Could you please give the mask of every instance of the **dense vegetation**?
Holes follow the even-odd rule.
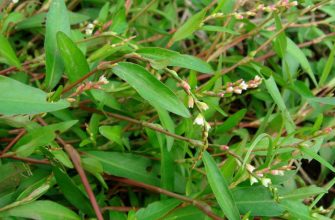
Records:
[[[0,218],[5,220],[22,219],[115,219],[144,220],[167,219],[191,220],[212,219],[333,219],[335,215],[335,173],[334,108],[335,2],[330,0],[271,1],[219,0],[54,0],[36,1],[0,0]]]

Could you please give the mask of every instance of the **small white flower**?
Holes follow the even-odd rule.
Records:
[[[205,120],[202,114],[197,114],[199,115],[195,118],[194,123],[195,124],[202,126],[206,125],[205,124]]]
[[[271,183],[271,179],[267,178],[263,178],[262,177],[261,182],[264,187],[269,187],[269,186]]]
[[[249,16],[255,16],[257,14],[254,12],[248,11],[246,14]]]
[[[280,170],[273,170],[272,169],[271,174],[276,175],[283,176],[284,175],[284,171]]]
[[[94,20],[93,23],[93,24],[97,25],[95,24],[98,24],[98,20]]]
[[[243,93],[242,92],[242,91],[239,87],[235,87],[234,89],[234,93],[239,94]]]
[[[193,108],[194,106],[194,100],[192,96],[189,96],[188,99],[188,106],[189,108]]]
[[[254,79],[256,81],[261,81],[262,80],[261,77],[260,78],[257,74]]]
[[[289,4],[292,6],[297,6],[298,4],[298,2],[296,1],[294,1]]]
[[[255,169],[255,167],[250,164],[248,164],[247,163],[246,168],[251,174]]]
[[[211,127],[209,123],[205,121],[204,126],[205,130],[208,132],[211,128]]]
[[[260,4],[257,8],[259,10],[264,10],[265,7],[264,4]]]
[[[242,81],[239,86],[242,90],[247,90],[248,86],[245,82],[246,81]]]
[[[16,4],[20,1],[18,0],[12,0],[13,5],[14,4]]]
[[[284,171],[282,170],[278,170],[278,175],[280,176],[284,176]]]
[[[256,173],[257,176],[261,178],[262,177],[264,176],[263,173]]]
[[[90,23],[87,25],[87,29],[93,29],[94,28],[94,24]]]
[[[232,86],[229,86],[226,90],[226,92],[231,93],[235,90],[234,89]]]
[[[93,29],[86,29],[85,32],[86,35],[91,35],[93,33]]]
[[[254,176],[250,176],[250,185],[254,185],[253,184],[258,182],[258,181]]]
[[[234,15],[236,19],[240,19],[239,20],[244,18],[242,14],[235,13]]]
[[[203,102],[197,102],[199,108],[204,111],[208,110],[209,108],[207,104]]]
[[[108,84],[109,82],[103,74],[101,77],[100,75],[99,82],[101,82],[103,84]]]

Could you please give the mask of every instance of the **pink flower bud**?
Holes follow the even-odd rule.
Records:
[[[221,145],[220,148],[220,150],[224,151],[229,150],[229,146],[225,145]]]

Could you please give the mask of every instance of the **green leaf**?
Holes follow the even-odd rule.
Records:
[[[46,87],[50,90],[54,88],[57,84],[61,78],[63,72],[64,66],[60,53],[58,49],[56,36],[57,32],[61,31],[68,35],[70,34],[70,25],[68,13],[64,0],[53,0],[50,6],[48,14],[47,12],[46,26],[45,43],[44,43],[46,58],[46,76],[45,83]]]
[[[50,201],[46,200],[42,200],[38,201],[35,201],[31,203],[24,205],[19,206],[3,212],[0,212],[0,216],[5,217],[11,217],[9,216],[15,217],[31,219],[40,220],[48,219],[49,220],[58,220],[62,219],[71,220],[80,220],[80,217],[75,213],[69,209],[55,202]]]
[[[309,102],[314,102],[322,104],[330,105],[334,106],[335,104],[335,97],[308,97],[307,100]]]
[[[104,172],[117,176],[123,177],[139,181],[156,186],[160,184],[160,180],[156,177],[155,173],[146,170],[152,166],[152,161],[144,157],[139,156],[128,153],[111,152],[95,151],[88,151],[85,155],[96,159],[100,161],[103,166]]]
[[[50,125],[37,128],[33,129],[30,131],[25,135],[14,145],[13,150],[15,150],[15,154],[19,156],[26,157],[33,153],[37,147],[43,146],[49,144],[56,138],[56,130],[60,133],[64,132],[70,128],[79,121],[75,120],[71,120],[73,121],[69,121]]]
[[[99,12],[98,21],[102,23],[105,23],[107,19],[110,7],[110,2],[106,2]]]
[[[89,172],[93,175],[98,179],[105,189],[108,189],[108,187],[105,181],[102,176],[103,170],[102,164],[97,160],[93,158],[86,157],[82,157],[81,159],[81,163],[82,163],[84,169]]]
[[[181,203],[179,200],[175,199],[168,199],[166,200],[158,201],[150,204],[148,207],[144,208],[141,209],[136,212],[136,216],[138,220],[154,220],[164,218],[165,215],[175,208]]]
[[[294,57],[298,60],[302,68],[305,70],[312,80],[315,86],[316,85],[317,87],[317,82],[315,78],[315,76],[310,65],[310,64],[305,55],[297,45],[289,38],[287,38],[287,52],[288,52]]]
[[[179,208],[175,210],[166,216],[165,215],[164,220],[196,220],[205,220],[207,216],[197,208],[193,206],[187,206],[185,207]]]
[[[238,187],[232,190],[232,193],[234,197],[239,210],[243,214],[250,212],[252,216],[279,216],[283,214],[284,210],[280,205],[280,204],[275,201],[270,191],[266,188],[262,186],[248,186],[244,187]]]
[[[201,11],[194,15],[185,22],[174,34],[171,40],[171,42],[175,42],[181,40],[190,36],[190,35],[201,27],[201,24],[205,15],[206,15],[206,9],[201,10]]]
[[[4,58],[5,58],[7,64],[14,66],[20,69],[21,69],[21,64],[9,42],[4,36],[0,34],[0,56]]]
[[[88,64],[85,58],[85,57],[81,51],[76,45],[67,35],[62,32],[58,32],[57,35],[57,41],[59,50],[65,66],[65,72],[71,82],[74,82],[79,79],[83,76],[90,71]]]
[[[327,192],[327,190],[323,188],[315,186],[316,185],[312,185],[308,186],[296,189],[292,191],[280,195],[280,199],[284,200],[285,199],[295,200],[299,199],[304,199],[309,197],[312,196]]]
[[[139,65],[125,62],[121,62],[112,68],[113,72],[122,79],[126,81],[146,100],[153,105],[157,105],[169,111],[181,116],[186,117],[190,117],[189,111],[173,92],[164,84],[158,80],[146,70],[146,69]]]
[[[122,132],[122,127],[120,126],[103,126],[99,127],[99,129],[100,134],[101,134],[105,137],[111,141],[115,142],[116,143],[121,146],[123,145],[122,140],[121,134]]]
[[[289,213],[289,215],[290,215],[288,219],[296,219],[311,220],[315,220],[317,219],[313,218],[308,207],[299,201],[290,200],[286,200],[281,202],[281,206],[285,208]]]
[[[28,29],[32,30],[37,28],[41,28],[45,26],[45,24],[44,23],[47,15],[48,14],[43,12],[29,17],[21,21],[17,24],[15,25],[15,29],[17,30]],[[86,15],[72,12],[70,11],[68,11],[69,19],[71,25],[78,24],[90,19],[90,17]]]
[[[22,180],[24,169],[24,164],[22,163],[6,163],[8,164],[4,164],[0,165],[0,195],[6,191],[11,189],[13,190],[19,185],[21,178]]]
[[[58,185],[59,185],[60,189],[63,193],[64,197],[73,205],[83,212],[90,215],[94,215],[94,212],[90,203],[87,197],[78,187],[72,180],[68,175],[68,174],[57,167],[53,165],[53,172],[55,176]]]
[[[283,58],[286,52],[287,46],[287,39],[284,31],[282,31],[277,37],[275,40],[274,45],[276,47],[274,47],[278,55],[282,58]],[[280,17],[279,18],[278,14],[274,14],[276,26],[277,31],[281,30],[282,29],[282,25]]]
[[[166,110],[159,108],[161,107],[155,106],[155,108],[159,116],[159,118],[163,126],[171,133],[175,133],[175,126],[173,121],[169,114]],[[174,138],[169,136],[166,136],[166,147],[168,151],[171,151],[172,145],[173,147],[174,139]]]
[[[244,117],[247,111],[247,109],[242,109],[238,111],[231,116],[220,125],[215,128],[215,132],[220,133],[224,133],[235,127]]]
[[[218,202],[222,210],[226,217],[230,220],[239,220],[240,216],[239,211],[236,205],[231,192],[228,187],[228,185],[226,181],[222,175],[214,160],[211,156],[207,151],[205,151],[203,156],[203,160],[205,167],[206,172],[208,181],[211,187],[216,199]]]
[[[162,48],[154,47],[146,47],[138,50],[136,52],[146,59],[150,59],[155,61],[160,62],[164,61],[165,63],[164,64],[168,66],[176,66],[194,70],[199,72],[206,73],[213,73],[214,71],[210,65],[206,62],[198,58],[193,56],[180,54],[179,52],[174,51]]]
[[[60,100],[56,102],[47,102],[47,93],[43,92],[43,91],[33,87],[26,85],[8,77],[0,76],[0,114],[8,115],[21,114],[37,114],[45,112],[49,112],[58,110],[66,108],[69,106],[69,103],[63,100]]]
[[[228,28],[227,27],[217,26],[205,25],[207,26],[202,26],[201,29],[205,31],[215,32],[219,32],[228,33],[234,35],[238,35],[239,33]]]
[[[326,81],[330,72],[331,72],[334,62],[335,52],[335,44],[334,42],[333,47],[329,55],[329,57],[322,72],[319,82],[320,86],[324,85],[324,84]]]
[[[260,134],[255,138],[253,142],[250,146],[246,154],[241,167],[246,167],[246,163],[247,164],[250,157],[254,148],[259,144],[259,142],[266,138],[268,138],[269,142],[270,149],[268,149],[268,154],[269,154],[268,158],[272,156],[272,152],[271,148],[272,144],[271,145],[272,139],[271,141],[271,136],[265,133],[261,133],[263,134]]]
[[[274,101],[278,106],[280,110],[283,114],[285,118],[285,121],[286,129],[290,132],[294,131],[295,127],[295,125],[288,110],[287,109],[284,101],[279,90],[273,77],[272,76],[268,78],[270,79],[265,80],[265,84],[267,89]]]
[[[301,147],[301,151],[311,157],[316,160],[324,166],[328,168],[330,170],[335,173],[335,169],[332,165],[319,155],[313,151],[305,147]]]

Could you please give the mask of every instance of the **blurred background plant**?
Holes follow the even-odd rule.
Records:
[[[270,1],[220,0],[136,0],[67,0],[34,1],[0,0],[0,215],[1,219],[191,219],[333,219],[335,206],[334,197],[335,172],[334,111],[335,99],[333,95],[335,82],[334,43],[335,2],[331,0]]]

